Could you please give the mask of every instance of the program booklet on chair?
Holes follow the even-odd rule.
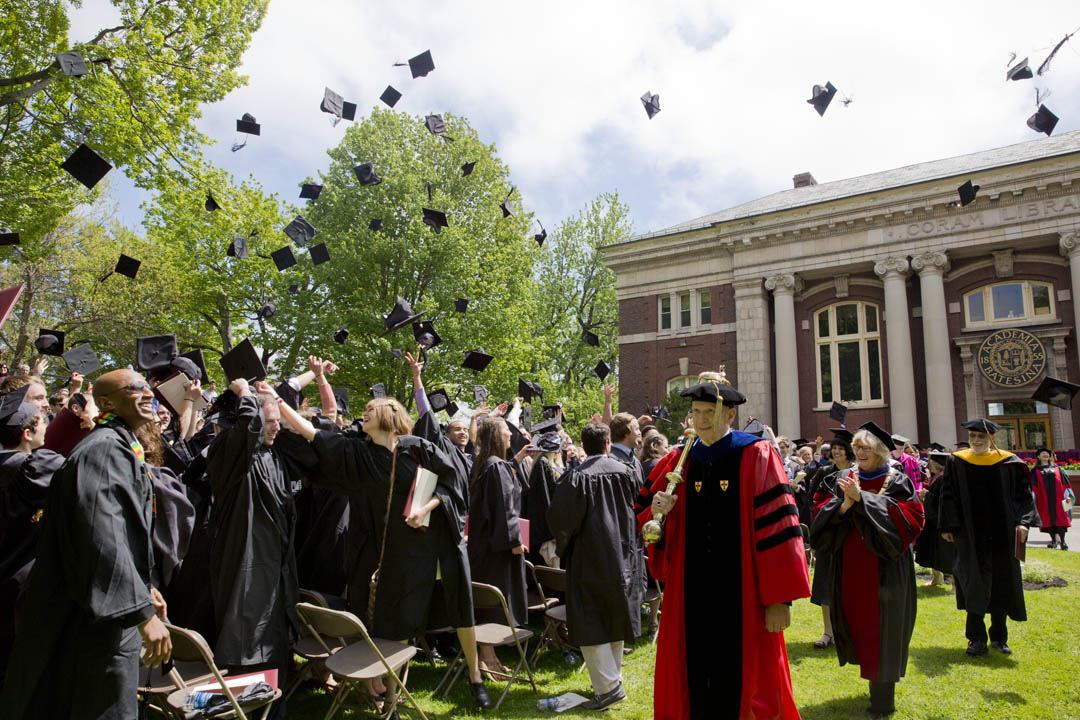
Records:
[[[419,508],[424,506],[433,496],[437,481],[437,474],[419,466],[410,489],[403,513],[403,517],[408,517],[413,511],[414,507]],[[431,516],[430,512],[424,516],[422,523],[423,528],[429,527]]]

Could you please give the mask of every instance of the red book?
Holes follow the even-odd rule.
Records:
[[[81,426],[81,418],[66,406],[57,414],[47,426],[45,438],[44,447],[66,457],[83,438],[92,431]]]
[[[523,545],[528,549],[530,546],[530,521],[523,518],[519,518],[519,526],[522,546]]]
[[[1017,526],[1015,532],[1015,557],[1021,561],[1025,561],[1026,557],[1026,541],[1028,533],[1028,529],[1022,526]]]

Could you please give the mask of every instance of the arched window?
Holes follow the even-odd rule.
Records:
[[[815,313],[816,368],[818,383],[818,406],[829,406],[834,401],[856,406],[881,403],[883,399],[880,350],[879,311],[876,304],[862,302],[836,303]]]
[[[1043,320],[1052,320],[1056,318],[1056,309],[1054,299],[1053,286],[1048,283],[1035,281],[1009,281],[985,286],[964,295],[965,327],[982,327],[1014,324],[1018,321]]]
[[[681,391],[689,387],[689,386],[697,383],[697,375],[688,376],[681,376],[669,379],[667,382],[667,393],[669,394],[675,391]]]

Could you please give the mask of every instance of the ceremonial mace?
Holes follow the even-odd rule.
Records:
[[[684,463],[696,436],[696,432],[691,428],[686,431],[686,440],[678,461],[674,469],[666,474],[668,482],[666,492],[670,494],[684,481],[683,470]],[[662,536],[665,517],[663,513],[653,512],[652,519],[645,523],[642,529],[642,536],[645,544],[650,545],[660,540]]]

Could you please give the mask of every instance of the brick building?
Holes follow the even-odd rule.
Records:
[[[832,400],[848,405],[848,427],[871,420],[913,439],[953,445],[960,435],[959,423],[972,416],[989,416],[1004,425],[997,442],[1003,447],[1029,450],[1048,442],[1056,449],[1076,449],[1080,404],[1070,412],[1030,400],[1034,390],[1046,374],[1076,382],[1080,375],[1076,342],[1080,305],[1072,299],[1080,290],[1080,131],[1006,147],[819,185],[808,172],[794,177],[794,188],[604,248],[605,263],[616,273],[619,308],[620,406],[635,409],[660,403],[671,389],[685,385],[696,374],[724,363],[728,376],[749,398],[742,415],[753,414],[789,437],[827,435]],[[961,208],[956,188],[968,179],[981,187],[975,202]]]

